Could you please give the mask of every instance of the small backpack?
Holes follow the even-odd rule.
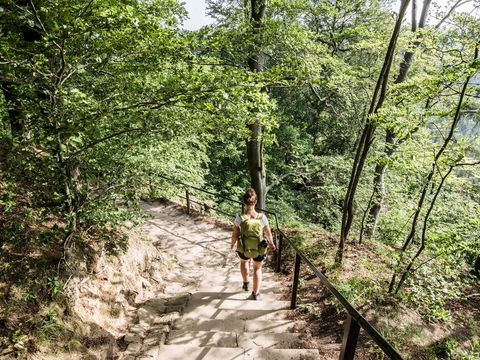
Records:
[[[262,219],[263,215],[259,214],[257,217],[252,219],[245,215],[240,216],[241,219],[239,243],[236,248],[245,256],[249,258],[255,258],[266,253],[267,249],[263,241],[263,223]]]

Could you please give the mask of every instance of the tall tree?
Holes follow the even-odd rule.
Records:
[[[133,199],[134,190],[125,190],[127,186],[137,187],[143,165],[118,157],[135,148],[138,153],[147,152],[152,138],[157,138],[158,148],[175,137],[188,136],[192,139],[214,126],[225,126],[235,119],[245,127],[246,119],[252,118],[250,108],[260,105],[260,99],[251,100],[260,94],[255,86],[245,86],[246,71],[220,66],[211,67],[200,59],[197,65],[191,62],[191,53],[197,45],[194,38],[178,31],[177,26],[183,10],[176,0],[157,0],[149,2],[127,1],[116,5],[106,1],[90,2],[57,0],[51,3],[39,0],[19,3],[10,1],[0,20],[0,27],[3,32],[0,42],[0,64],[6,107],[12,110],[5,119],[9,133],[10,142],[16,147],[6,161],[9,171],[4,172],[10,177],[18,176],[15,181],[31,179],[37,184],[44,184],[46,189],[33,193],[57,205],[68,230],[67,238],[82,224],[95,217],[96,209],[105,209],[107,196],[124,194]],[[28,136],[17,136],[17,119],[28,132]],[[36,34],[35,38],[25,40],[25,35],[17,29],[29,29]],[[147,142],[143,148],[136,147],[143,141]],[[193,143],[178,139],[178,143]]]
[[[383,203],[385,195],[385,174],[387,167],[386,161],[381,161],[376,164],[374,172],[373,187],[373,191],[370,202],[369,207],[367,207],[368,215],[366,215],[366,221],[365,226],[362,226],[360,237],[360,242],[365,232],[366,237],[369,238],[373,236],[377,225],[378,219]],[[414,39],[412,48],[405,52],[399,66],[399,72],[393,84],[400,84],[406,81],[412,62],[415,49],[420,45],[420,39]],[[425,27],[431,0],[425,0],[423,6],[419,21],[417,26],[416,9],[416,1],[412,2],[412,17],[411,32],[415,33]],[[395,133],[392,128],[387,128],[385,136],[384,154],[386,158],[391,157],[395,151],[398,144]]]
[[[422,253],[426,246],[427,234],[429,218],[434,207],[439,194],[444,184],[446,179],[451,173],[455,166],[467,165],[465,164],[455,164],[451,165],[445,175],[441,175],[440,183],[437,185],[433,182],[434,176],[439,171],[439,164],[440,160],[454,138],[454,134],[461,117],[461,112],[467,89],[471,79],[479,71],[475,68],[478,57],[479,49],[479,45],[477,42],[474,52],[473,59],[469,67],[469,71],[463,84],[455,111],[448,134],[444,139],[432,162],[431,169],[427,176],[421,188],[419,200],[412,219],[409,232],[400,251],[400,255],[389,285],[389,292],[393,292],[396,282],[397,276],[401,275],[394,292],[397,293],[410,273],[416,260]],[[431,200],[423,221],[423,227],[421,233],[420,245],[415,254],[403,270],[401,269],[402,263],[407,250],[412,243],[417,234],[417,229],[421,214],[428,194],[434,192],[434,196]]]
[[[335,259],[337,265],[342,262],[345,243],[349,233],[354,217],[354,201],[356,192],[358,185],[368,153],[374,140],[376,127],[371,120],[372,115],[376,114],[383,104],[385,100],[389,76],[393,60],[395,53],[397,40],[400,33],[401,26],[410,0],[402,0],[399,13],[394,28],[387,50],[382,68],[379,75],[374,91],[368,113],[367,120],[358,143],[350,179],[347,189],[343,204],[343,208],[340,240]]]
[[[266,175],[264,157],[263,155],[264,149],[262,137],[262,126],[259,120],[255,120],[249,127],[251,133],[247,143],[247,155],[248,165],[251,181],[251,185],[256,191],[258,199],[258,207],[265,208],[266,200]],[[267,8],[267,0],[250,0],[250,14],[249,18],[254,38],[253,45],[253,51],[248,57],[248,66],[251,72],[263,72],[265,64],[265,57],[261,50],[262,42],[262,28]],[[266,91],[265,87],[260,91]]]
[[[393,129],[389,126],[385,132],[385,140],[382,161],[378,162],[375,166],[373,182],[373,191],[369,205],[366,210],[365,218],[365,222],[362,226],[360,237],[360,242],[363,237],[370,238],[374,236],[377,226],[379,216],[384,203],[385,193],[385,176],[388,166],[388,159],[392,157],[397,150],[399,145],[408,138],[411,134],[398,138]],[[413,60],[415,52],[422,43],[422,35],[421,31],[425,28],[429,14],[431,0],[424,0],[420,16],[417,23],[416,1],[412,1],[412,16],[411,31],[415,36],[408,50],[404,52],[399,67],[398,75],[393,82],[398,85],[406,82]],[[457,1],[449,10],[446,14],[434,27],[438,29],[462,2]],[[427,108],[429,103],[427,99]]]

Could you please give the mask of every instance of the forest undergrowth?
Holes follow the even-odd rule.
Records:
[[[111,334],[93,322],[85,322],[74,309],[76,298],[74,292],[79,289],[77,280],[97,277],[99,259],[103,257],[112,258],[125,254],[129,240],[134,236],[125,228],[101,228],[93,226],[76,234],[65,244],[66,225],[58,215],[46,207],[38,206],[27,183],[17,183],[16,187],[4,182],[0,182],[0,188],[2,195],[0,199],[0,233],[11,241],[2,243],[0,250],[0,358],[23,358],[46,349],[54,349],[53,353],[79,351],[87,356],[90,349],[107,344],[113,340]],[[108,298],[107,294],[101,294],[108,307],[120,306],[119,302]]]
[[[361,314],[379,330],[382,335],[408,359],[432,360],[437,359],[476,359],[480,357],[479,337],[480,321],[480,284],[475,277],[468,275],[463,278],[439,279],[437,284],[430,284],[430,288],[408,286],[396,296],[387,293],[391,272],[390,247],[376,243],[349,243],[342,267],[335,266],[334,262],[336,246],[338,239],[335,235],[317,227],[308,226],[301,228],[289,228],[287,233],[314,263]],[[307,266],[301,265],[297,318],[306,320],[304,329],[311,333],[316,344],[320,349],[328,349],[328,344],[335,350],[339,350],[335,345],[341,343],[343,336],[343,323],[347,316],[342,307],[310,270]],[[361,332],[358,353],[359,359],[383,359],[384,357],[372,339],[366,333]],[[282,268],[286,283],[290,285],[293,267],[293,253],[287,249]],[[442,285],[442,281],[460,283],[461,293],[453,298],[447,289],[437,292],[438,287]],[[440,264],[431,263],[432,268]]]

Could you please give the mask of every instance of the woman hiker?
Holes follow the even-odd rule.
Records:
[[[257,196],[254,189],[250,188],[246,192],[243,197],[243,202],[245,206],[244,214],[236,216],[231,242],[231,250],[236,251],[240,259],[240,269],[243,280],[243,289],[249,292],[249,268],[248,264],[251,259],[253,262],[253,288],[249,299],[255,300],[259,299],[260,288],[262,279],[262,267],[263,263],[266,258],[267,246],[272,252],[276,249],[266,215],[259,213],[254,209],[257,202]]]

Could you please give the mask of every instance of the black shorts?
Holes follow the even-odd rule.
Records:
[[[264,255],[260,255],[254,258],[253,257],[253,261],[260,262],[264,261],[266,259],[267,255],[268,254],[262,254]],[[248,260],[251,259],[247,257],[242,253],[238,251],[237,252],[238,256],[243,260]]]

